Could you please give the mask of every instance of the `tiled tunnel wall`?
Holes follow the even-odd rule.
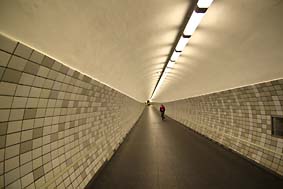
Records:
[[[170,117],[182,123],[197,132],[235,151],[248,158],[283,176],[283,138],[275,137],[271,135],[271,116],[283,116],[283,81],[282,79],[225,91],[171,102],[164,104],[166,108],[166,114]]]
[[[144,105],[52,59],[22,44],[0,35],[0,188],[84,188],[103,163],[112,156],[113,152],[119,145],[142,113]]]

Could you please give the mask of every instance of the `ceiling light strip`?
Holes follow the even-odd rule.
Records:
[[[196,7],[195,8],[188,21],[183,32],[183,34],[178,41],[177,46],[176,44],[175,49],[171,55],[171,56],[169,60],[164,67],[162,71],[158,81],[156,85],[150,98],[150,100],[154,98],[157,92],[160,88],[166,77],[169,72],[171,71],[182,52],[187,45],[193,33],[196,29],[200,23],[208,8],[211,4],[212,4],[213,0],[199,0]]]

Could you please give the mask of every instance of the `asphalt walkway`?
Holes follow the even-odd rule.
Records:
[[[161,120],[159,112],[151,106],[146,108],[141,117],[124,142],[113,157],[97,176],[88,184],[87,188],[100,189],[173,189],[236,189],[246,189],[283,188],[283,180],[252,164],[246,160],[203,137],[186,128],[181,124],[167,117],[164,121]]]

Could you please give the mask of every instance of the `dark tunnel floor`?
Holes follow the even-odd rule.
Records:
[[[240,189],[283,188],[283,180],[252,164],[246,160],[201,136],[184,127],[179,123],[167,117],[163,122],[160,118],[159,112],[152,107],[148,106],[128,137],[102,171],[88,184],[87,188],[102,189],[120,188],[123,189],[147,189],[154,188],[158,189],[175,188],[180,189],[184,188],[199,189],[225,189],[230,188]]]

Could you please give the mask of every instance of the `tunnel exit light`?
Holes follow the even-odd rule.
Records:
[[[213,0],[198,0],[197,5],[194,10],[187,23],[183,32],[183,34],[179,39],[177,44],[175,47],[173,52],[166,65],[163,69],[161,73],[160,77],[154,89],[151,98],[150,96],[150,100],[154,99],[155,96],[157,92],[160,88],[169,72],[171,72],[177,60],[189,42],[189,40],[192,35],[200,23],[206,12],[208,7],[212,4]]]

